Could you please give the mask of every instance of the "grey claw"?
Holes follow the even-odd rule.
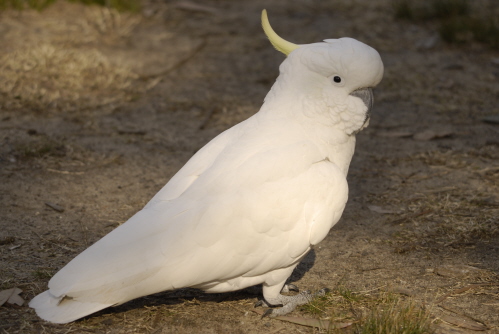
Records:
[[[320,290],[319,289],[318,294],[323,295],[324,295],[330,292],[331,290],[328,288],[324,288]]]
[[[263,319],[263,318],[268,316],[269,318],[273,311],[273,309],[269,309],[265,311],[262,316],[261,319]]]
[[[258,300],[254,305],[254,308],[262,306],[260,307],[269,307],[269,305],[265,300],[261,299],[262,300]]]

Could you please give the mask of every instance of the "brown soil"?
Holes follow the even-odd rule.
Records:
[[[286,1],[210,1],[194,7],[192,2],[149,2],[140,14],[126,14],[107,9],[60,2],[44,11],[0,12],[0,200],[0,290],[19,287],[26,302],[46,288],[49,277],[80,252],[139,210],[199,148],[220,132],[256,113],[274,80],[283,57],[272,48],[260,28],[260,10],[266,7],[276,32],[295,43],[307,43],[344,36],[354,37],[378,49],[385,63],[385,77],[375,92],[376,102],[370,127],[358,135],[358,144],[349,175],[350,199],[341,221],[299,267],[291,280],[302,289],[334,288],[341,285],[358,292],[389,290],[411,295],[417,302],[431,305],[436,329],[441,333],[466,333],[470,331],[442,321],[446,314],[459,318],[470,317],[487,325],[487,333],[499,333],[499,126],[481,121],[486,116],[498,113],[499,79],[498,54],[479,44],[450,46],[438,40],[431,22],[418,25],[394,20],[389,0],[312,2]],[[25,302],[23,306],[7,304],[0,307],[0,331],[11,333],[294,333],[317,332],[311,328],[260,317],[251,311],[257,297],[247,291],[210,295],[188,289],[145,297],[67,325],[53,325],[40,320]]]

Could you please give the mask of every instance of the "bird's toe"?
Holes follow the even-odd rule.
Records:
[[[269,307],[269,303],[268,305],[264,300],[259,300],[254,304],[254,308],[261,307]]]
[[[312,294],[309,290],[303,291],[295,295],[291,296],[287,296],[281,295],[278,297],[267,302],[263,300],[258,301],[255,305],[255,307],[260,306],[269,307],[273,305],[282,305],[282,307],[278,307],[270,308],[262,315],[262,318],[267,316],[272,318],[285,315],[293,311],[298,306],[306,304],[311,301],[312,301],[314,297],[323,296],[330,291],[328,288],[324,288]],[[290,288],[288,284],[288,289]],[[297,286],[292,286],[295,288]]]
[[[274,309],[268,309],[262,314],[261,319],[262,319],[266,317],[272,317],[272,316]]]

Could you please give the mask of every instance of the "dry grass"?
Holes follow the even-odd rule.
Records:
[[[443,243],[444,245],[449,246],[476,242],[490,239],[499,235],[499,223],[495,206],[483,206],[487,198],[472,196],[469,197],[458,192],[447,192],[449,193],[428,194],[421,198],[413,200],[408,208],[411,213],[426,213],[416,217],[410,217],[398,223],[409,225],[411,227],[403,230],[396,237],[409,241],[417,239],[420,245],[428,247]]]
[[[499,168],[494,168],[492,162],[495,158],[496,151],[481,150],[462,152],[451,150],[434,150],[415,154],[409,157],[394,159],[390,164],[400,166],[417,163],[421,166],[418,172],[406,175],[397,174],[392,178],[398,183],[383,194],[370,194],[370,202],[374,204],[381,203],[399,213],[393,216],[387,216],[387,224],[398,227],[392,242],[398,254],[417,249],[428,249],[438,251],[444,247],[458,248],[471,246],[480,243],[486,243],[499,235],[499,199],[497,195]],[[465,183],[458,180],[467,180]]]
[[[123,99],[132,82],[137,76],[128,69],[115,66],[97,50],[89,49],[60,48],[49,44],[41,44],[37,46],[32,46],[7,54],[0,58],[0,76],[6,79],[1,81],[0,92],[4,97],[2,108],[14,109],[28,106],[36,110],[51,109],[68,110],[91,108]]]
[[[67,149],[64,144],[51,138],[43,136],[44,137],[28,138],[31,140],[19,141],[15,144],[10,153],[14,156],[16,160],[24,159],[37,158],[41,158],[50,156],[55,157],[65,157]]]
[[[8,32],[4,37],[4,47],[0,54],[0,108],[7,110],[26,109],[45,112],[86,110],[127,101],[143,91],[144,85],[137,85],[138,74],[126,64],[110,57],[92,45],[98,42],[111,46],[122,44],[141,20],[140,15],[121,13],[114,9],[93,6],[88,8],[76,5],[56,5],[41,14],[28,9],[15,21],[9,10],[0,14],[4,19],[4,29]],[[27,32],[16,27],[24,24],[26,20],[43,33],[41,38],[25,40],[24,36]],[[61,19],[61,17],[72,17],[79,12],[78,19]]]

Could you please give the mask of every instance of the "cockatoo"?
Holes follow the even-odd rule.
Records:
[[[127,221],[81,253],[51,278],[48,290],[35,297],[29,304],[41,318],[56,323],[68,323],[108,307],[118,305],[139,297],[164,291],[187,287],[197,288],[210,293],[228,292],[262,284],[265,305],[282,307],[270,308],[266,315],[277,316],[289,313],[297,306],[310,301],[314,294],[307,291],[291,296],[281,294],[287,280],[296,266],[316,244],[323,240],[342,215],[348,196],[347,173],[354,150],[356,134],[368,124],[373,101],[372,89],[382,80],[383,64],[377,50],[352,38],[329,39],[319,43],[298,45],[284,40],[272,30],[265,9],[262,13],[262,25],[267,36],[276,49],[288,56],[280,66],[280,73],[258,113],[220,134],[195,154],[150,201],[146,206]]]

